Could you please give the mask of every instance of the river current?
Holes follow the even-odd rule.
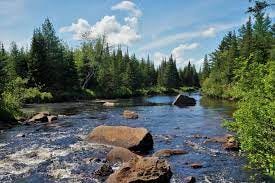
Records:
[[[87,101],[68,103],[38,104],[26,105],[23,110],[29,113],[33,113],[41,111],[48,111],[54,114],[63,114],[59,118],[57,122],[51,125],[41,124],[26,126],[17,126],[7,130],[0,134],[0,182],[97,182],[101,182],[92,176],[92,173],[102,165],[110,147],[88,143],[85,138],[90,131],[95,127],[101,125],[125,125],[133,127],[144,127],[151,131],[154,141],[154,148],[151,153],[161,149],[182,149],[188,151],[189,154],[173,156],[167,158],[171,165],[173,176],[171,182],[182,182],[183,178],[187,176],[192,176],[196,177],[197,182],[264,182],[264,177],[244,168],[246,161],[238,152],[231,152],[223,150],[220,143],[205,143],[206,137],[222,136],[229,132],[221,126],[223,119],[230,119],[235,106],[231,103],[203,98],[198,94],[191,94],[197,101],[196,105],[191,107],[181,108],[171,105],[175,96],[164,96],[144,97],[115,100],[119,105],[115,107],[103,107],[101,101]],[[139,115],[139,118],[135,120],[124,119],[122,114],[125,109],[136,111]],[[199,169],[192,169],[189,163],[199,163],[204,166]]]

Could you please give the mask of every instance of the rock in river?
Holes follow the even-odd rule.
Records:
[[[181,95],[178,95],[172,104],[180,107],[188,106],[192,106],[196,105],[196,100],[193,98],[180,94]]]
[[[125,110],[123,113],[123,117],[127,119],[137,119],[138,118],[138,114],[137,113],[133,111]]]
[[[127,148],[128,149],[132,151],[146,152],[153,148],[153,140],[152,136],[147,129],[143,128],[133,128],[125,126],[106,126],[102,125],[93,129],[88,136],[87,139],[90,142],[109,145]]]
[[[28,123],[43,122],[48,122],[50,123],[56,120],[57,120],[57,116],[52,115],[48,112],[40,112],[38,113],[28,120]]]
[[[107,178],[107,183],[135,183],[139,182],[146,183],[166,183],[170,182],[170,177],[171,179],[172,173],[170,167],[170,166],[166,160],[157,158],[157,157],[141,157],[139,158],[130,160],[129,162],[123,164],[122,167],[109,176],[108,180]]]
[[[158,157],[168,157],[174,155],[188,154],[187,153],[187,152],[183,150],[173,149],[164,149],[160,150],[154,153],[153,156]]]
[[[216,142],[223,143],[222,147],[226,150],[233,151],[238,151],[239,149],[239,145],[237,141],[234,136],[230,134],[227,134],[223,136],[213,137],[211,138],[206,140],[205,142],[207,143],[208,142]]]
[[[48,122],[48,116],[51,114],[48,112],[40,112],[38,113],[32,117],[32,118],[27,121],[30,122],[39,122],[37,121],[42,122]]]
[[[129,150],[121,147],[114,147],[107,155],[107,161],[115,163],[116,162],[127,162],[133,159],[139,158],[140,156],[135,154]]]

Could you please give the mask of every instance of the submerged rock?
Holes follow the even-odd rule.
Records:
[[[129,150],[121,147],[116,147],[112,149],[107,155],[107,161],[115,163],[113,162],[127,162],[133,159],[139,158],[140,156],[135,154]]]
[[[179,94],[181,95],[178,95],[172,104],[180,107],[188,106],[192,106],[196,105],[196,100],[193,98],[189,97],[185,95]]]
[[[146,152],[153,148],[153,140],[152,136],[147,129],[143,128],[133,128],[125,126],[106,126],[102,125],[93,129],[88,136],[87,139],[90,142],[102,144],[110,145],[127,148],[128,149],[132,151]]]
[[[130,160],[128,163],[124,163],[121,168],[116,171],[114,172],[116,173],[111,174],[107,180],[107,183],[135,183],[139,182],[146,183],[165,183],[170,182],[170,181],[172,174],[170,167],[170,166],[166,160],[157,158],[158,157],[141,157],[139,158]]]
[[[123,117],[127,119],[137,119],[138,118],[138,114],[137,113],[133,111],[125,110],[123,113]]]
[[[173,149],[162,149],[164,150],[160,150],[154,153],[153,156],[158,157],[168,157],[174,155],[180,155],[189,153],[183,150]]]

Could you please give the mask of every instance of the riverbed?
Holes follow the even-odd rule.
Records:
[[[63,114],[59,118],[57,122],[51,125],[40,124],[27,126],[18,126],[5,131],[0,134],[0,182],[101,182],[91,174],[102,165],[107,154],[111,147],[89,143],[84,139],[90,131],[97,126],[102,125],[125,125],[133,127],[144,127],[151,131],[154,141],[154,148],[151,153],[161,149],[182,149],[188,151],[189,154],[173,156],[167,158],[171,165],[173,176],[171,182],[181,182],[187,176],[194,176],[198,182],[254,182],[263,181],[264,177],[244,168],[246,161],[238,152],[224,151],[220,143],[205,143],[206,138],[211,137],[224,135],[230,132],[221,126],[223,119],[231,119],[234,108],[234,103],[203,98],[198,94],[191,94],[198,101],[195,106],[181,108],[171,105],[175,96],[164,96],[144,97],[115,100],[119,105],[115,107],[104,107],[100,100],[66,103],[38,104],[26,105],[23,110],[28,113],[33,113],[41,111],[48,111],[54,114]],[[135,111],[139,114],[139,118],[134,120],[124,119],[122,114],[125,109]],[[194,169],[190,167],[190,163],[198,163],[202,164],[202,168],[198,169]]]

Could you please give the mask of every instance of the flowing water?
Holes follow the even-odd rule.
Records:
[[[173,156],[167,159],[171,164],[173,175],[171,182],[182,182],[183,178],[187,176],[195,176],[198,182],[263,182],[265,177],[256,175],[256,172],[252,172],[244,169],[245,161],[238,153],[230,152],[223,150],[220,143],[204,143],[206,137],[220,136],[228,133],[222,126],[222,119],[230,119],[235,106],[231,103],[203,98],[197,94],[191,94],[197,101],[196,106],[181,108],[170,105],[174,98],[171,96],[159,96],[143,98],[123,99],[115,101],[120,105],[116,107],[103,107],[101,102],[95,101],[89,101],[73,103],[64,103],[32,105],[25,106],[24,111],[31,113],[42,111],[48,111],[58,114],[64,114],[67,116],[60,117],[56,124],[50,125],[40,124],[28,126],[18,126],[8,130],[0,134],[0,182],[100,182],[91,174],[96,170],[104,163],[104,159],[110,148],[105,146],[88,143],[85,140],[86,135],[95,127],[99,125],[125,125],[133,127],[144,127],[150,130],[154,140],[154,148],[151,153],[161,149],[182,149],[188,151],[189,154]],[[135,120],[128,120],[123,118],[121,114],[126,109],[136,111],[139,115],[139,119]],[[194,169],[190,168],[190,163],[201,163],[204,167],[200,169]]]

